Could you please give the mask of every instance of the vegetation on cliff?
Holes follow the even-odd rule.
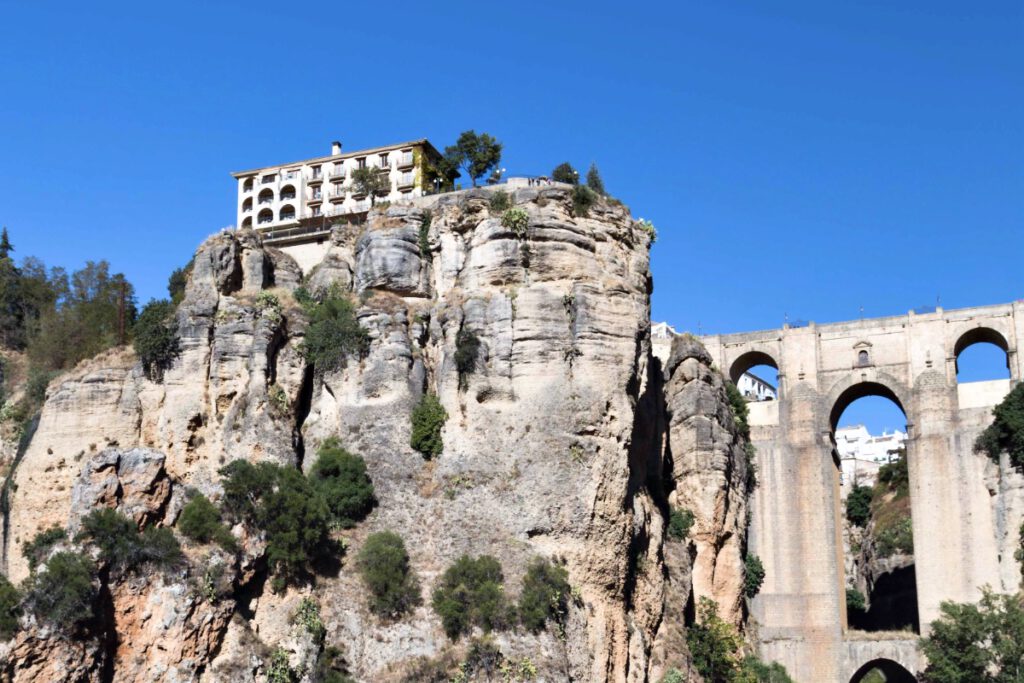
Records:
[[[400,536],[392,532],[386,531],[370,534],[357,558],[356,566],[371,595],[370,604],[371,611],[381,617],[391,619],[398,618],[422,602],[419,581],[411,566],[404,542]]]
[[[974,445],[975,452],[983,452],[998,464],[1001,454],[1006,453],[1012,466],[1024,473],[1024,384],[1017,384],[993,411],[993,422],[979,436]]]

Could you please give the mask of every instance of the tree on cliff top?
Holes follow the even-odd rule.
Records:
[[[975,452],[984,452],[997,464],[1003,452],[1007,453],[1011,464],[1020,471],[1024,473],[1024,384],[1018,384],[993,411],[994,418],[992,424],[981,433],[975,442],[974,447]]]
[[[461,133],[455,144],[445,148],[444,155],[446,162],[445,167],[462,168],[470,178],[473,186],[476,187],[478,179],[497,167],[500,162],[503,144],[487,133],[476,134],[474,130],[468,130]]]
[[[579,174],[569,162],[563,162],[554,168],[551,175],[552,180],[575,185],[579,183]]]
[[[387,194],[390,190],[390,181],[386,174],[375,168],[367,167],[355,169],[352,173],[352,181],[349,190],[356,194],[368,195],[371,201],[371,206],[374,206],[378,195]]]

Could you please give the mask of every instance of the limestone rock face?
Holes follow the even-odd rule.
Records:
[[[686,607],[694,594],[718,598],[730,620],[739,620],[745,509],[745,462],[720,379],[698,347],[680,344],[664,371],[651,354],[649,334],[649,238],[621,204],[600,200],[585,217],[574,215],[569,188],[516,190],[511,200],[529,215],[526,231],[515,233],[490,206],[490,189],[446,194],[372,211],[365,224],[336,227],[323,260],[303,282],[298,266],[285,252],[263,246],[252,231],[226,232],[208,239],[198,251],[177,319],[180,353],[159,384],[147,379],[129,351],[115,351],[85,363],[52,384],[37,431],[17,471],[4,548],[5,572],[16,582],[28,573],[19,545],[47,526],[72,524],[93,506],[115,506],[142,524],[173,525],[190,486],[216,500],[220,494],[218,468],[237,458],[311,467],[318,445],[331,436],[366,459],[378,506],[357,528],[340,532],[347,549],[339,575],[280,594],[271,593],[261,560],[262,539],[242,537],[243,555],[222,574],[236,587],[216,599],[204,570],[215,560],[189,545],[189,563],[177,573],[111,581],[109,621],[119,638],[112,664],[69,650],[82,680],[95,680],[95,666],[113,667],[114,680],[217,680],[264,681],[271,652],[283,648],[293,668],[309,671],[323,647],[298,631],[293,616],[303,596],[320,604],[327,645],[335,645],[357,681],[395,681],[424,659],[462,655],[467,645],[450,643],[428,603],[442,571],[461,554],[492,554],[502,563],[508,597],[517,598],[527,565],[538,555],[565,564],[575,595],[562,633],[500,632],[495,641],[507,658],[529,659],[541,680],[654,681],[680,656]],[[367,354],[328,374],[307,367],[298,350],[308,321],[292,293],[301,284],[314,295],[333,287],[352,296],[371,343]],[[392,530],[403,536],[423,589],[424,604],[399,622],[382,622],[370,614],[353,560],[370,532]],[[443,453],[429,461],[409,446],[411,410],[426,392],[436,393],[447,412]],[[691,509],[698,519],[688,544],[664,541],[669,503]],[[454,359],[461,330],[480,342],[472,369],[460,373]]]

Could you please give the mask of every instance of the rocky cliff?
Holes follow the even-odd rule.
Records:
[[[651,354],[649,334],[650,235],[620,204],[600,199],[585,216],[574,215],[570,188],[517,190],[511,200],[529,217],[525,229],[507,227],[491,205],[492,189],[454,193],[373,210],[364,224],[335,227],[324,260],[305,277],[289,255],[263,245],[255,232],[223,232],[201,245],[176,319],[180,352],[160,382],[151,381],[128,349],[110,351],[51,383],[37,429],[12,476],[3,547],[4,573],[17,582],[29,573],[21,545],[49,526],[71,527],[94,506],[116,507],[141,525],[173,526],[190,487],[218,500],[220,467],[239,458],[309,468],[309,453],[331,436],[365,459],[379,503],[364,523],[336,533],[347,549],[339,572],[275,594],[261,568],[259,539],[243,538],[238,558],[208,547],[186,545],[187,565],[173,574],[109,579],[102,589],[104,625],[87,640],[67,641],[32,623],[6,648],[8,680],[268,681],[270,652],[287,652],[289,666],[309,680],[321,646],[294,621],[301,599],[312,596],[320,606],[326,637],[357,681],[402,680],[427,661],[462,656],[465,645],[450,642],[429,606],[429,592],[446,565],[461,554],[491,554],[502,562],[508,591],[514,591],[531,560],[540,555],[566,566],[574,595],[562,630],[535,634],[513,630],[496,633],[495,642],[508,661],[529,661],[538,680],[656,681],[667,667],[686,661],[684,630],[696,595],[714,597],[734,623],[744,618],[740,593],[746,521],[746,458],[719,376],[698,343],[678,338],[666,367]],[[351,293],[370,342],[366,356],[330,373],[313,373],[298,351],[309,321],[293,296],[300,284],[315,292],[334,286]],[[351,561],[370,532],[392,529],[403,537],[427,599],[411,616],[388,624],[372,616]],[[410,447],[410,412],[424,392],[436,393],[448,414],[442,455],[428,461]],[[690,509],[696,517],[691,538],[669,542],[664,531],[672,505]],[[456,338],[463,329],[479,339],[474,372],[460,377],[455,361]]]

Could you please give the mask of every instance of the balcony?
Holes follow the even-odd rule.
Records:
[[[412,152],[400,155],[397,160],[397,169],[404,169],[411,168],[414,164],[415,158]]]
[[[414,186],[415,182],[415,174],[411,172],[401,174],[399,178],[397,183],[399,188],[409,188]]]
[[[346,175],[346,171],[343,167],[342,169],[332,169],[329,173],[329,178],[333,179],[340,178],[344,178]]]
[[[338,200],[344,200],[347,194],[346,190],[342,188],[338,188],[333,190],[328,193],[328,197],[333,201]]]

